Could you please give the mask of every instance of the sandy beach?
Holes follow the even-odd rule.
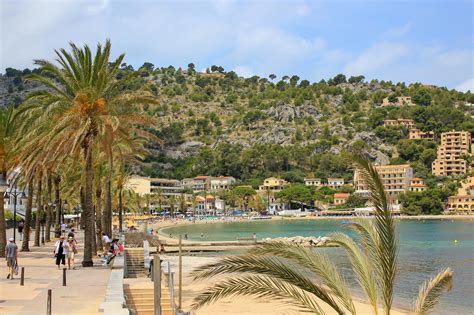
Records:
[[[296,309],[280,302],[272,301],[268,299],[258,299],[251,297],[240,297],[240,296],[225,299],[197,310],[196,314],[202,315],[211,314],[240,314],[244,315],[257,314],[304,314]],[[193,282],[190,276],[190,272],[196,267],[216,260],[216,257],[183,256],[183,309],[187,311],[191,309],[193,298],[202,292],[214,282],[219,280],[219,278],[205,281]],[[207,220],[192,222],[185,220],[173,220],[169,221],[161,221],[148,225],[157,232],[166,227],[182,225],[201,224],[213,224],[225,222],[221,220]],[[372,312],[370,305],[359,298],[354,297],[354,304],[359,314],[371,314]],[[295,220],[300,219],[311,220],[334,219],[346,219],[354,217],[336,217],[332,218],[324,217],[284,218],[275,217],[271,220]],[[169,255],[161,257],[164,261],[170,261],[172,270],[177,270],[178,262],[178,256]],[[424,216],[422,217],[400,217],[400,219],[455,219],[452,216]],[[176,236],[171,238],[160,231],[159,237],[168,244],[177,244],[178,241]],[[204,245],[207,241],[199,241],[183,240],[183,245]],[[324,311],[328,314],[336,314],[330,307],[321,303]],[[398,309],[392,311],[392,314],[407,314],[410,312]],[[464,217],[463,215],[462,219],[474,219],[473,217]],[[238,219],[230,222],[248,221]],[[461,219],[461,216],[455,216],[456,219]],[[177,277],[175,277],[175,284],[177,285]],[[231,249],[232,245],[227,247]],[[214,241],[213,244],[218,243]]]

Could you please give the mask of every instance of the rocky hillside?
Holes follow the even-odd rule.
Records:
[[[180,178],[200,174],[220,175],[227,174],[255,184],[267,175],[279,175],[291,180],[299,181],[309,173],[322,177],[337,176],[351,178],[352,174],[348,160],[352,150],[365,151],[380,164],[410,162],[420,176],[429,177],[430,162],[435,158],[436,141],[407,141],[408,130],[404,127],[383,127],[383,119],[409,118],[415,120],[417,129],[433,130],[438,137],[441,132],[453,129],[474,131],[474,125],[469,104],[474,102],[474,95],[421,84],[406,85],[374,80],[367,82],[363,76],[347,78],[343,75],[313,83],[295,76],[288,76],[278,79],[273,75],[263,78],[256,76],[249,78],[238,77],[234,72],[226,72],[220,67],[214,66],[206,73],[197,73],[191,63],[187,69],[157,68],[146,62],[139,70],[123,64],[120,76],[136,71],[140,74],[125,88],[132,90],[144,89],[153,93],[159,100],[159,105],[149,105],[142,109],[145,114],[157,117],[160,122],[153,131],[167,143],[163,149],[152,146],[153,155],[133,168],[144,175]],[[30,91],[41,88],[25,81],[23,76],[31,71],[8,69],[0,78],[0,105],[18,105]],[[410,96],[416,105],[398,107],[394,106],[380,107],[384,98],[396,99],[397,96]]]

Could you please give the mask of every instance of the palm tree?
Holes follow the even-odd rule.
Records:
[[[29,251],[30,229],[31,229],[32,213],[33,198],[34,190],[34,181],[35,180],[31,179],[28,182],[28,193],[26,206],[25,213],[25,220],[23,234],[22,246],[21,251]]]
[[[193,272],[194,280],[212,278],[219,275],[227,277],[214,284],[194,299],[193,307],[198,308],[226,297],[239,295],[263,298],[274,298],[306,312],[324,315],[323,306],[329,307],[339,314],[357,313],[347,285],[342,276],[326,254],[303,246],[289,243],[267,243],[255,247],[245,254],[221,258],[216,262],[196,268]],[[394,282],[396,277],[398,242],[396,227],[381,180],[374,166],[364,158],[356,157],[355,162],[370,190],[370,199],[375,209],[375,216],[374,220],[364,219],[357,220],[349,226],[360,236],[360,246],[354,239],[343,233],[330,234],[331,242],[342,247],[349,256],[354,273],[368,300],[372,307],[373,314],[378,314],[381,305],[383,314],[389,314],[392,307]],[[447,268],[421,287],[414,309],[415,314],[425,314],[436,305],[442,292],[450,288],[452,281],[452,272]]]
[[[94,176],[93,168],[94,151],[99,149],[99,141],[103,136],[124,126],[131,128],[143,122],[143,117],[133,114],[135,104],[157,103],[151,94],[126,93],[123,88],[131,76],[116,79],[119,68],[124,58],[124,53],[113,61],[109,63],[111,44],[107,39],[105,46],[98,44],[95,57],[87,45],[80,49],[74,44],[70,43],[72,54],[63,49],[56,51],[58,66],[45,60],[35,60],[35,64],[39,66],[41,71],[28,76],[28,80],[37,81],[48,87],[48,90],[37,91],[31,94],[28,99],[32,103],[37,103],[30,107],[29,111],[35,111],[45,127],[40,136],[35,138],[37,145],[45,148],[47,160],[56,160],[67,156],[83,160],[84,198],[83,218],[85,225],[85,240],[84,253],[82,265],[86,267],[93,265],[92,257],[94,234],[93,182]],[[134,133],[139,135],[143,132],[136,127]]]
[[[0,178],[6,181],[7,177],[7,173],[11,166],[11,159],[12,139],[15,128],[14,129],[15,111],[13,107],[8,107],[6,108],[0,109]],[[4,206],[2,193],[0,193],[0,257],[5,257],[6,235],[6,228]]]

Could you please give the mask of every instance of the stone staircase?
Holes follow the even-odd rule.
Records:
[[[144,288],[143,287],[139,288],[126,285],[124,287],[124,293],[126,301],[127,307],[131,310],[131,314],[138,315],[154,315],[154,293],[152,287]],[[173,315],[170,296],[169,289],[162,285],[161,293],[162,291],[161,301],[162,315]]]
[[[143,248],[135,248],[131,249],[125,249],[125,253],[127,269],[127,278],[136,278],[147,277],[148,271],[144,267],[144,252]]]

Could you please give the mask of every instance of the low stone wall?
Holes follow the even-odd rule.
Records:
[[[129,311],[126,305],[124,294],[123,282],[124,274],[124,256],[117,256],[114,260],[108,283],[106,292],[105,301],[99,307],[99,312],[102,312],[106,315],[129,315]]]
[[[158,236],[154,236],[146,234],[142,232],[128,232],[126,233],[125,234],[125,240],[127,247],[131,248],[138,247],[142,247],[143,245],[143,241],[146,240],[148,241],[150,246],[154,247],[158,247],[160,243]]]

